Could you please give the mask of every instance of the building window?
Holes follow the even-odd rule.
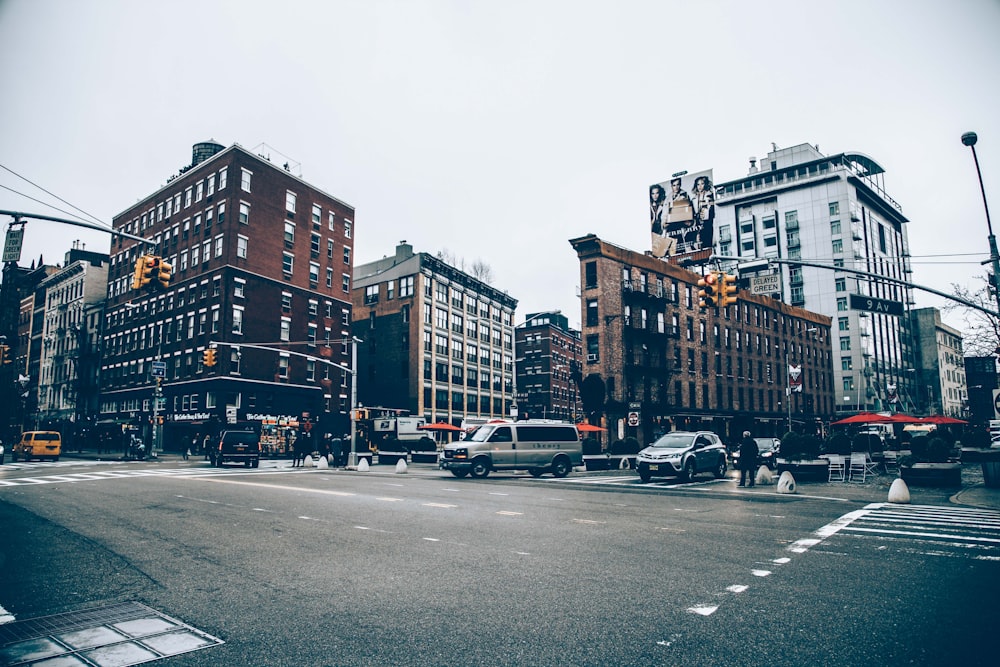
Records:
[[[379,295],[379,285],[370,285],[365,287],[364,304],[368,305],[377,303]]]
[[[850,337],[840,337],[839,344],[840,350],[845,351],[851,350],[851,341]]]
[[[597,262],[587,262],[584,267],[585,269],[585,289],[592,289],[598,287],[597,270]]]
[[[242,334],[243,312],[244,310],[242,306],[233,306],[233,325],[232,332],[235,334]]]
[[[239,298],[245,298],[245,281],[241,279],[234,279],[234,297]]]
[[[280,341],[290,341],[290,331],[291,323],[290,318],[286,317],[281,317],[280,326]]]
[[[184,206],[185,208],[189,207],[192,203],[192,187],[189,186],[185,189],[184,194]]]
[[[328,228],[331,232],[335,231],[335,213],[331,211],[328,214]]]
[[[218,180],[218,190],[222,190],[226,188],[227,184],[227,168],[223,168],[219,171]]]
[[[334,274],[333,269],[327,267],[326,272],[326,288],[332,288],[333,284],[333,278]]]
[[[296,202],[297,196],[295,192],[290,191],[286,191],[286,211],[290,216],[294,216],[296,208]]]
[[[345,238],[351,238],[352,232],[352,222],[345,220],[344,225],[344,234]]]
[[[350,293],[350,279],[351,281],[350,275],[345,273],[346,274],[342,274],[342,291],[346,293]]]
[[[215,238],[215,257],[221,257],[223,253],[223,237],[224,236],[220,235]]]
[[[350,265],[351,261],[351,249],[352,248],[345,246],[343,250],[343,263]]]
[[[839,216],[840,212],[839,207],[839,202],[829,202],[829,215],[832,217]]]
[[[288,379],[290,357],[285,353],[279,353],[278,370],[278,376],[283,379]]]
[[[310,262],[309,267],[309,279],[311,287],[317,287],[319,280],[320,268],[319,264],[314,262]]]
[[[282,268],[283,266],[283,272],[286,276],[290,276],[293,272],[294,264],[294,256],[290,253],[284,252],[283,255]]]
[[[241,172],[241,189],[246,192],[251,192],[251,184],[252,172],[244,168]]]
[[[294,246],[295,236],[295,223],[287,220],[284,224],[284,241],[285,247],[290,249]]]
[[[315,229],[319,229],[321,225],[321,206],[314,204],[312,206],[312,223]]]
[[[842,239],[837,238],[832,240],[832,252],[836,254],[843,254],[843,243]]]
[[[846,291],[846,278],[835,278],[835,290],[838,292],[842,292]]]
[[[848,301],[846,297],[837,297],[837,310],[842,312],[848,310]]]
[[[249,238],[244,236],[240,235],[237,238],[237,256],[240,258],[247,259],[248,247]]]
[[[242,224],[249,224],[249,217],[250,205],[246,203],[242,202],[239,205],[239,222]]]
[[[849,318],[847,317],[839,317],[838,320],[838,327],[840,331],[850,331]]]
[[[830,220],[830,227],[831,235],[839,235],[842,233],[841,228],[841,224],[840,220]]]
[[[290,313],[292,309],[292,294],[288,292],[281,292],[281,308],[282,312]]]
[[[400,279],[399,284],[399,294],[400,298],[405,297],[412,296],[414,292],[414,276],[409,276]]]

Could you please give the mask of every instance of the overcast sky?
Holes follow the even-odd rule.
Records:
[[[952,282],[974,287],[988,253],[986,218],[971,152],[959,138],[973,129],[989,202],[1000,215],[1000,8],[998,0],[772,1],[547,1],[222,1],[0,0],[0,209],[65,216],[14,191],[75,211],[13,175],[11,170],[106,223],[190,163],[192,144],[210,139],[270,153],[273,161],[299,163],[304,180],[356,207],[355,263],[389,256],[404,238],[419,252],[440,252],[493,266],[494,286],[519,300],[518,323],[530,312],[559,309],[579,328],[579,264],[568,240],[590,233],[639,252],[649,248],[648,187],[678,171],[713,169],[716,183],[746,175],[749,156],[763,157],[772,145],[817,144],[826,155],[856,150],[885,167],[885,187],[907,215],[915,282],[948,291]],[[54,223],[30,222],[21,264],[43,255],[47,263],[59,263],[75,238],[106,253],[109,235]],[[944,300],[918,291],[917,306],[941,306]]]

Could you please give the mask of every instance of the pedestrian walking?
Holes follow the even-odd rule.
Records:
[[[755,476],[759,451],[756,441],[751,436],[750,431],[744,431],[739,450],[740,458],[740,487],[747,486],[746,481],[749,477],[749,487],[755,487]]]
[[[204,460],[210,460],[209,450],[211,441],[211,434],[206,434],[202,443],[202,451],[204,456]]]

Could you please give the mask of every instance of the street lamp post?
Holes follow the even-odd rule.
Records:
[[[990,250],[990,257],[989,261],[992,265],[992,277],[990,281],[990,285],[993,291],[1000,312],[1000,253],[998,253],[996,238],[993,232],[989,214],[985,190],[975,147],[977,136],[975,132],[966,132],[961,136],[962,143],[971,148],[982,195],[988,228],[988,239]]]

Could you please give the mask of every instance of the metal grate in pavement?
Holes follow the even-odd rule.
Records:
[[[14,622],[0,625],[0,664],[16,667],[35,665],[75,665],[96,667],[136,665],[225,643],[216,638],[137,602],[128,602],[103,607]]]

